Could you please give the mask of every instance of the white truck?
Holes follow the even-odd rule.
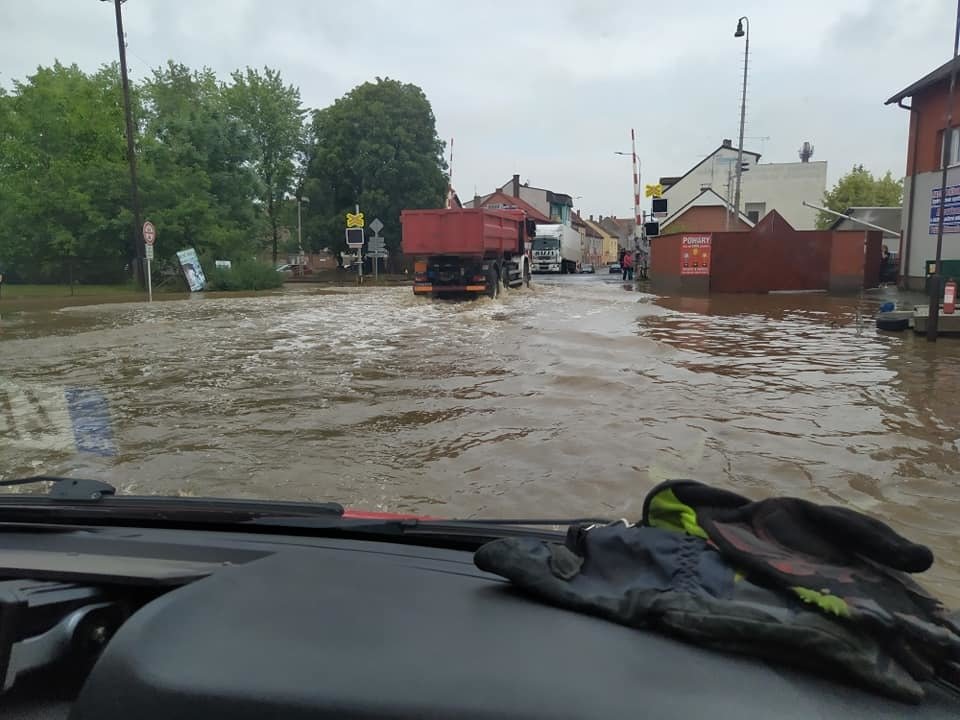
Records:
[[[582,259],[581,241],[579,233],[569,226],[561,224],[543,224],[537,225],[532,247],[532,273],[560,273],[565,274],[578,272]]]

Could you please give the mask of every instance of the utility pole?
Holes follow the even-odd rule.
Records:
[[[125,0],[113,0],[115,11],[121,73],[122,88],[124,100],[127,150],[131,183],[131,197],[134,225],[134,245],[136,256],[135,273],[137,280],[141,287],[145,286],[144,260],[145,254],[143,239],[141,233],[141,211],[138,190],[134,132],[134,125],[131,105],[121,7]]]
[[[943,133],[942,154],[942,167],[939,202],[935,264],[935,271],[931,279],[926,336],[927,341],[936,343],[938,332],[940,303],[943,285],[941,270],[941,261],[947,180],[947,176],[951,158],[951,147],[953,123],[953,111],[958,50],[960,46],[960,0],[958,0],[957,15],[956,19],[946,115],[946,128]]]
[[[747,86],[747,79],[749,52],[749,19],[744,16],[739,19],[735,33],[735,37],[745,36],[745,46],[742,94],[737,161],[736,178],[736,186],[734,202],[735,212],[739,214],[740,210],[743,157],[743,150],[745,119],[745,106]],[[746,30],[744,30],[744,24],[746,24]]]

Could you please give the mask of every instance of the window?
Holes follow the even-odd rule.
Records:
[[[766,214],[766,202],[746,202],[744,206],[745,208],[745,213],[754,224],[758,222],[760,218]]]
[[[948,166],[954,166],[960,164],[960,127],[953,127],[950,132],[950,142]],[[940,165],[941,169],[944,156],[943,140],[946,135],[946,131],[941,131]]]

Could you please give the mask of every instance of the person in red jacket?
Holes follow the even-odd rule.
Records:
[[[622,280],[632,280],[634,273],[634,262],[633,253],[629,252],[624,252],[623,258],[621,266],[622,270]]]

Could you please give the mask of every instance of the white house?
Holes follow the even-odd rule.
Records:
[[[803,201],[821,203],[826,188],[827,162],[760,163],[760,153],[744,150],[742,154],[744,166],[741,183],[741,211],[755,223],[774,208],[797,230],[816,229],[817,211],[802,205]],[[675,178],[665,177],[660,179],[671,212],[687,204],[707,189],[711,189],[732,204],[735,196],[737,150],[729,140],[724,140],[720,146],[683,175]]]

